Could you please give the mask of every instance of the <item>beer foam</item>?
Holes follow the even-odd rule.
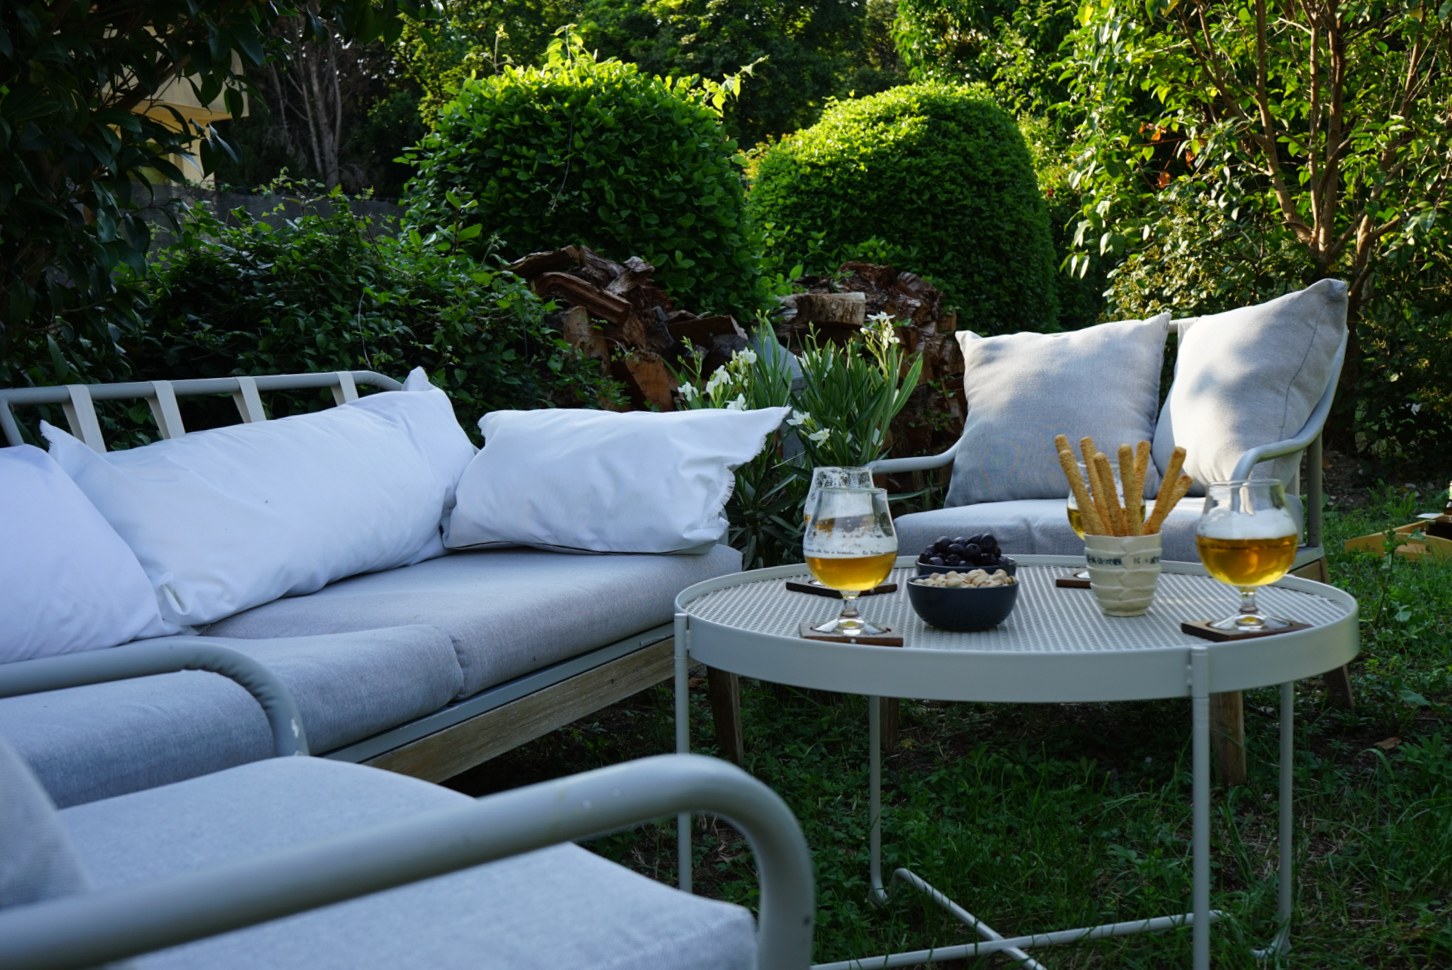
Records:
[[[870,534],[863,533],[819,537],[815,543],[810,539],[804,541],[804,553],[815,558],[856,558],[889,554],[896,554],[897,548],[895,537],[874,533]]]
[[[1252,515],[1222,507],[1208,512],[1201,521],[1196,533],[1207,538],[1226,540],[1261,539],[1274,539],[1299,534],[1299,530],[1290,513],[1281,508]]]

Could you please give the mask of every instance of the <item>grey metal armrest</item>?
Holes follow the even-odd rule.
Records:
[[[0,698],[189,670],[212,672],[233,679],[256,699],[266,715],[273,736],[275,753],[280,756],[310,754],[299,710],[287,688],[264,666],[242,653],[198,637],[171,637],[151,642],[138,642],[117,648],[0,664]]]
[[[912,456],[882,459],[869,463],[868,467],[876,474],[891,474],[903,472],[920,471],[943,467],[953,463],[960,443],[956,441],[953,446],[941,453],[929,456]]]
[[[809,966],[813,933],[814,887],[807,845],[797,821],[780,797],[739,768],[703,755],[660,755],[489,796],[471,804],[417,816],[309,845],[136,886],[67,897],[0,911],[0,966],[38,968],[89,965],[163,948],[567,841],[591,837],[678,812],[707,812],[729,822],[746,836],[758,863],[761,891],[758,924],[758,967],[769,970]]]

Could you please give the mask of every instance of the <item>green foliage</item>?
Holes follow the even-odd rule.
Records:
[[[928,82],[830,106],[816,126],[781,140],[760,154],[754,167],[748,208],[767,239],[767,259],[778,268],[804,262],[809,272],[830,272],[844,260],[870,256],[930,278],[959,310],[960,326],[986,333],[1056,328],[1055,261],[1045,207],[1022,135],[1011,117],[975,89]]]
[[[499,76],[469,81],[442,110],[435,129],[407,156],[417,168],[407,199],[411,224],[424,230],[463,218],[466,225],[499,235],[504,252],[514,258],[533,251],[580,243],[617,260],[639,255],[655,266],[655,278],[679,304],[697,311],[750,312],[761,300],[755,241],[746,223],[739,157],[721,129],[717,113],[730,92],[723,85],[696,78],[657,78],[619,61],[598,61],[568,38],[557,42],[542,69],[507,68]],[[483,246],[482,234],[470,245]]]
[[[747,4],[697,0],[588,0],[579,17],[580,29],[590,47],[640,65],[642,70],[658,74],[728,76],[750,67],[750,78],[722,115],[727,130],[743,145],[755,144],[814,123],[827,99],[878,92],[901,81],[901,72],[888,32],[893,9],[890,0],[811,0],[807,2],[768,0]]]
[[[8,0],[0,9],[0,383],[58,378],[59,372],[98,367],[124,368],[117,342],[141,320],[135,294],[112,276],[118,266],[142,270],[151,234],[145,211],[157,207],[150,183],[183,179],[168,155],[184,151],[197,128],[173,110],[137,114],[171,82],[180,80],[204,105],[220,98],[233,114],[241,114],[244,71],[262,64],[269,54],[268,27],[278,19],[299,12],[300,4],[225,0],[204,4],[186,0],[58,4],[41,0]],[[327,0],[307,6],[317,16],[337,18],[349,38],[364,39],[391,34],[398,9],[419,10],[416,0]],[[209,168],[221,146],[203,142],[200,162]]]
[[[618,400],[618,389],[601,375],[598,365],[578,357],[547,323],[548,306],[511,273],[491,270],[454,251],[447,237],[395,236],[353,213],[337,191],[315,201],[314,213],[293,219],[252,217],[234,212],[235,225],[226,225],[200,205],[189,210],[178,240],[146,281],[153,292],[153,320],[131,353],[148,378],[193,377],[369,368],[397,377],[420,365],[450,394],[463,426],[472,429],[480,414],[492,409],[591,405]]]
[[[891,422],[907,403],[922,370],[921,356],[905,362],[891,318],[881,313],[844,344],[836,344],[809,334],[805,350],[796,358],[801,380],[796,380],[790,357],[768,328],[759,329],[752,343],[760,349],[734,353],[730,361],[707,376],[702,374],[702,359],[693,354],[678,377],[680,405],[685,408],[725,408],[742,410],[787,405],[794,409],[785,426],[753,461],[736,469],[736,488],[727,506],[730,545],[742,551],[746,568],[800,561],[803,504],[814,466],[862,466],[887,455]]]
[[[1085,5],[1065,68],[1071,99],[1066,108],[1079,122],[1073,184],[1083,194],[1074,261],[1138,259],[1128,291],[1165,305],[1206,283],[1200,302],[1247,304],[1267,289],[1283,292],[1327,275],[1349,281],[1351,344],[1328,437],[1347,451],[1371,440],[1358,425],[1368,417],[1386,432],[1415,400],[1383,380],[1421,360],[1386,360],[1387,349],[1434,348],[1447,337],[1446,302],[1436,281],[1452,236],[1439,215],[1452,185],[1452,136],[1444,107],[1452,97],[1452,9],[1396,0],[1378,0],[1346,10],[1312,6],[1270,10],[1248,0],[1227,5],[1202,2],[1126,7],[1102,0]],[[1452,411],[1435,418],[1443,437],[1452,427]],[[1152,268],[1157,263],[1165,284],[1156,288]],[[1193,240],[1196,225],[1211,229]]]

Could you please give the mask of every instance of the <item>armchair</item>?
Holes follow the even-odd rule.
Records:
[[[0,964],[8,968],[75,967],[138,956],[137,966],[508,966],[806,967],[812,950],[813,883],[805,841],[791,811],[770,790],[733,766],[701,756],[663,755],[475,799],[407,777],[350,763],[307,757],[274,757],[164,786],[56,810],[25,764],[0,738]],[[761,889],[759,919],[737,906],[687,895],[608,862],[569,842],[681,811],[716,813],[743,831],[757,857]],[[168,670],[213,670],[236,678],[266,709],[279,755],[307,753],[296,709],[272,674],[245,656],[201,641],[173,642],[15,663],[0,668],[0,697]]]

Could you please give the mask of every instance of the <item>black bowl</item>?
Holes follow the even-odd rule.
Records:
[[[943,573],[954,572],[966,573],[980,568],[991,574],[996,570],[1001,569],[1010,576],[1016,575],[1017,561],[1007,557],[1001,557],[997,563],[983,566],[965,565],[950,566],[946,565],[939,566],[925,562],[920,558],[915,562],[916,575],[920,576],[935,573]]]
[[[991,629],[1003,621],[1013,610],[1019,590],[1018,582],[997,586],[975,587],[939,587],[924,584],[917,579],[910,579],[907,584],[910,603],[922,620],[929,625],[943,630],[971,632]]]

